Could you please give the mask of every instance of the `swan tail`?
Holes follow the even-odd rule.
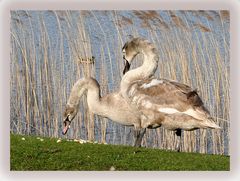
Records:
[[[216,124],[216,122],[213,122],[215,121],[211,118],[209,119],[207,119],[204,121],[203,122],[204,127],[214,129],[223,129],[221,127]]]
[[[221,127],[217,125],[215,121],[212,117],[207,109],[203,106],[196,108],[195,110],[191,109],[187,111],[185,111],[185,113],[191,116],[196,119],[201,120],[202,120],[200,124],[201,124],[201,127],[206,128],[217,129],[221,129]]]

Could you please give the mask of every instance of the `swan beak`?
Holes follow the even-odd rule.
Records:
[[[62,133],[64,135],[65,135],[70,127],[70,123],[71,123],[68,118],[68,116],[64,122],[64,127]]]
[[[123,75],[127,72],[128,72],[130,68],[130,64],[124,57],[125,61],[125,66],[123,71]]]

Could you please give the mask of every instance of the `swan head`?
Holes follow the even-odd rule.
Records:
[[[67,105],[64,112],[63,116],[64,118],[64,122],[63,120],[64,127],[62,133],[64,135],[65,135],[70,127],[71,122],[75,117],[77,113],[77,109],[68,105]]]
[[[123,58],[125,62],[125,67],[123,73],[124,75],[130,68],[130,66],[132,61],[135,57],[136,55],[140,53],[139,48],[139,38],[133,38],[133,39],[125,43],[122,49],[123,57]]]

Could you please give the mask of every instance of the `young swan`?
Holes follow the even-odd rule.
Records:
[[[200,128],[204,128],[221,129],[213,120],[198,94],[197,91],[186,85],[172,80],[151,78],[154,74],[158,65],[158,59],[159,59],[157,51],[153,44],[142,38],[134,38],[123,45],[122,51],[125,62],[124,75],[121,82],[120,91],[125,100],[136,108],[143,114],[140,116],[145,118],[147,124],[152,125],[160,125],[166,128],[166,129],[175,130],[177,135],[181,137],[181,130],[192,130]],[[144,58],[143,64],[139,67],[130,71],[129,70],[134,57],[141,52]]]
[[[67,132],[72,121],[76,115],[79,109],[79,103],[82,96],[87,91],[87,102],[90,112],[100,116],[108,118],[118,123],[129,126],[134,126],[135,143],[134,146],[141,146],[142,137],[144,136],[146,129],[140,131],[141,125],[141,120],[140,113],[135,109],[130,106],[125,99],[123,99],[120,93],[116,92],[106,95],[103,97],[100,96],[100,87],[98,83],[95,79],[91,78],[84,78],[77,81],[74,85],[71,91],[64,113],[64,127],[62,133],[65,135]]]

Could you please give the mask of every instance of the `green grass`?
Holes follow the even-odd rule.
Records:
[[[229,170],[230,164],[230,156],[212,155],[193,153],[181,153],[156,149],[144,148],[136,148],[128,146],[105,145],[101,144],[94,144],[88,143],[82,144],[75,142],[71,142],[64,140],[58,144],[56,138],[42,138],[45,140],[41,141],[36,137],[16,135],[10,135],[11,145],[11,171],[28,170],[88,170],[105,171],[113,167],[117,170],[124,170],[128,171],[135,170],[222,170],[226,171]],[[21,140],[24,136],[25,140]]]

